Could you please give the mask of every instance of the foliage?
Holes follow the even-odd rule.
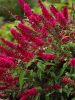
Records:
[[[13,27],[10,31],[16,43],[10,41],[4,38],[0,37],[0,41],[5,45],[0,45],[0,76],[2,84],[0,84],[0,88],[3,93],[0,94],[1,97],[10,96],[14,99],[13,100],[17,99],[22,100],[56,100],[54,99],[59,100],[74,99],[75,95],[75,46],[75,23],[74,10],[72,7],[72,14],[68,13],[68,9],[65,5],[61,11],[56,8],[52,5],[50,7],[50,11],[47,10],[43,3],[39,0],[39,4],[41,8],[41,14],[38,14],[32,11],[29,5],[22,0],[18,0],[21,6],[24,11],[27,18],[28,19],[23,19],[17,24],[16,25],[14,29]]]
[[[10,40],[13,41],[13,39],[11,35],[9,30],[11,29],[9,28],[16,26],[17,22],[18,21],[10,22],[12,23],[9,22],[5,23],[2,21],[3,17],[0,22],[2,22],[0,24],[2,24],[0,28],[0,35],[1,37],[5,37],[5,38]]]
[[[11,19],[12,18],[13,19],[11,15],[12,12],[15,16],[16,13],[16,15],[20,15],[24,13],[23,12],[19,5],[18,6],[17,0],[0,0],[0,16],[2,16],[6,18],[7,19]]]
[[[21,15],[22,17],[23,13],[24,13],[23,10],[21,8],[18,4],[17,0],[0,0],[0,16],[1,16],[7,19],[8,21],[9,19],[11,20],[14,19],[13,16],[11,16],[12,14],[15,15],[16,14],[16,15]],[[34,1],[31,1],[31,0],[24,0],[30,4],[31,7],[33,7],[34,6]],[[11,14],[11,13],[13,13]]]

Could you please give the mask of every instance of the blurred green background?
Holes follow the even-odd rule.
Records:
[[[17,21],[15,21],[12,15],[13,14],[14,15],[23,16],[24,12],[23,11],[18,3],[18,0],[0,0],[0,36],[5,37],[8,39],[13,40],[11,37],[11,35],[9,31],[11,27],[15,26],[17,23]],[[73,3],[75,6],[75,0],[42,0],[44,4],[48,7],[52,4],[54,5],[59,9],[60,9],[65,5],[67,5],[69,9],[69,11],[71,11],[72,5]],[[28,2],[31,7],[35,12],[40,13],[41,11],[41,10],[37,2],[39,1],[37,0],[26,0],[24,1]]]

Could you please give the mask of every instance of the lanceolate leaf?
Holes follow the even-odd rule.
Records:
[[[19,80],[20,88],[21,90],[23,86],[25,81],[24,79],[25,75],[25,71],[21,71],[19,76]]]
[[[44,72],[45,66],[46,65],[41,62],[37,62],[39,63],[37,65],[39,70]]]

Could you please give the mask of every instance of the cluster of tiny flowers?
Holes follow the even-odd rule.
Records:
[[[75,58],[70,58],[70,61],[69,62],[71,67],[75,67]]]
[[[73,86],[75,86],[75,81],[74,80],[70,78],[70,76],[65,75],[64,77],[63,75],[62,82],[65,84],[69,84]]]
[[[14,77],[9,73],[10,69],[15,68],[17,63],[15,62],[15,58],[7,56],[5,53],[0,53],[0,81],[1,85],[0,83],[0,88],[1,94],[0,92],[0,97],[5,97],[3,96],[7,95],[2,92],[5,91],[3,92],[7,91],[9,89],[10,90],[14,87],[15,87],[18,82],[18,77]]]
[[[44,86],[42,87],[50,91],[51,90],[53,89],[58,90],[62,88],[63,87],[59,84],[56,84],[52,85]]]
[[[64,77],[63,75],[62,82],[65,84],[69,84],[70,82],[70,77],[66,75]]]
[[[21,97],[20,100],[29,100],[27,99],[31,96],[35,96],[38,92],[38,89],[36,88],[32,88],[30,89],[29,89],[23,92],[20,96]]]

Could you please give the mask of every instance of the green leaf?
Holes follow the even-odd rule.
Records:
[[[51,73],[50,71],[51,77],[56,78],[55,72],[51,71]]]
[[[38,69],[44,72],[45,66],[46,65],[41,62],[38,62],[37,67],[38,65]]]
[[[34,57],[34,59],[27,63],[26,64],[26,68],[28,68],[35,60],[39,60],[35,58],[37,57]]]
[[[39,69],[37,72],[37,76],[39,77],[40,80],[42,77],[42,73]]]
[[[75,74],[70,75],[74,78],[75,78]]]
[[[31,61],[27,63],[26,64],[26,68],[28,68],[32,63],[32,61]]]
[[[54,93],[56,91],[53,91],[49,93],[45,96],[48,97]]]
[[[57,80],[63,75],[65,71],[68,66],[68,65],[67,61],[66,63],[64,63],[63,67],[60,71],[59,75],[57,77],[56,75],[56,80]]]
[[[64,93],[68,94],[66,95],[68,96],[72,93],[73,89],[74,88],[67,86],[69,85],[65,85],[63,89]]]
[[[73,3],[75,3],[75,0],[72,0]]]
[[[45,96],[45,100],[50,100],[49,97],[50,96]]]
[[[20,89],[22,89],[24,82],[25,71],[22,70],[20,73],[19,79]]]
[[[16,76],[17,74],[17,70],[14,70],[13,74],[11,75]]]
[[[64,63],[63,67],[60,72],[60,75],[58,76],[62,76],[63,75],[65,71],[68,66],[68,65],[67,61],[66,63]]]
[[[35,98],[35,100],[40,100],[40,96],[38,94]]]
[[[63,88],[59,89],[59,92],[62,93],[63,92],[62,89]]]
[[[61,4],[62,3],[66,0],[61,0]]]

